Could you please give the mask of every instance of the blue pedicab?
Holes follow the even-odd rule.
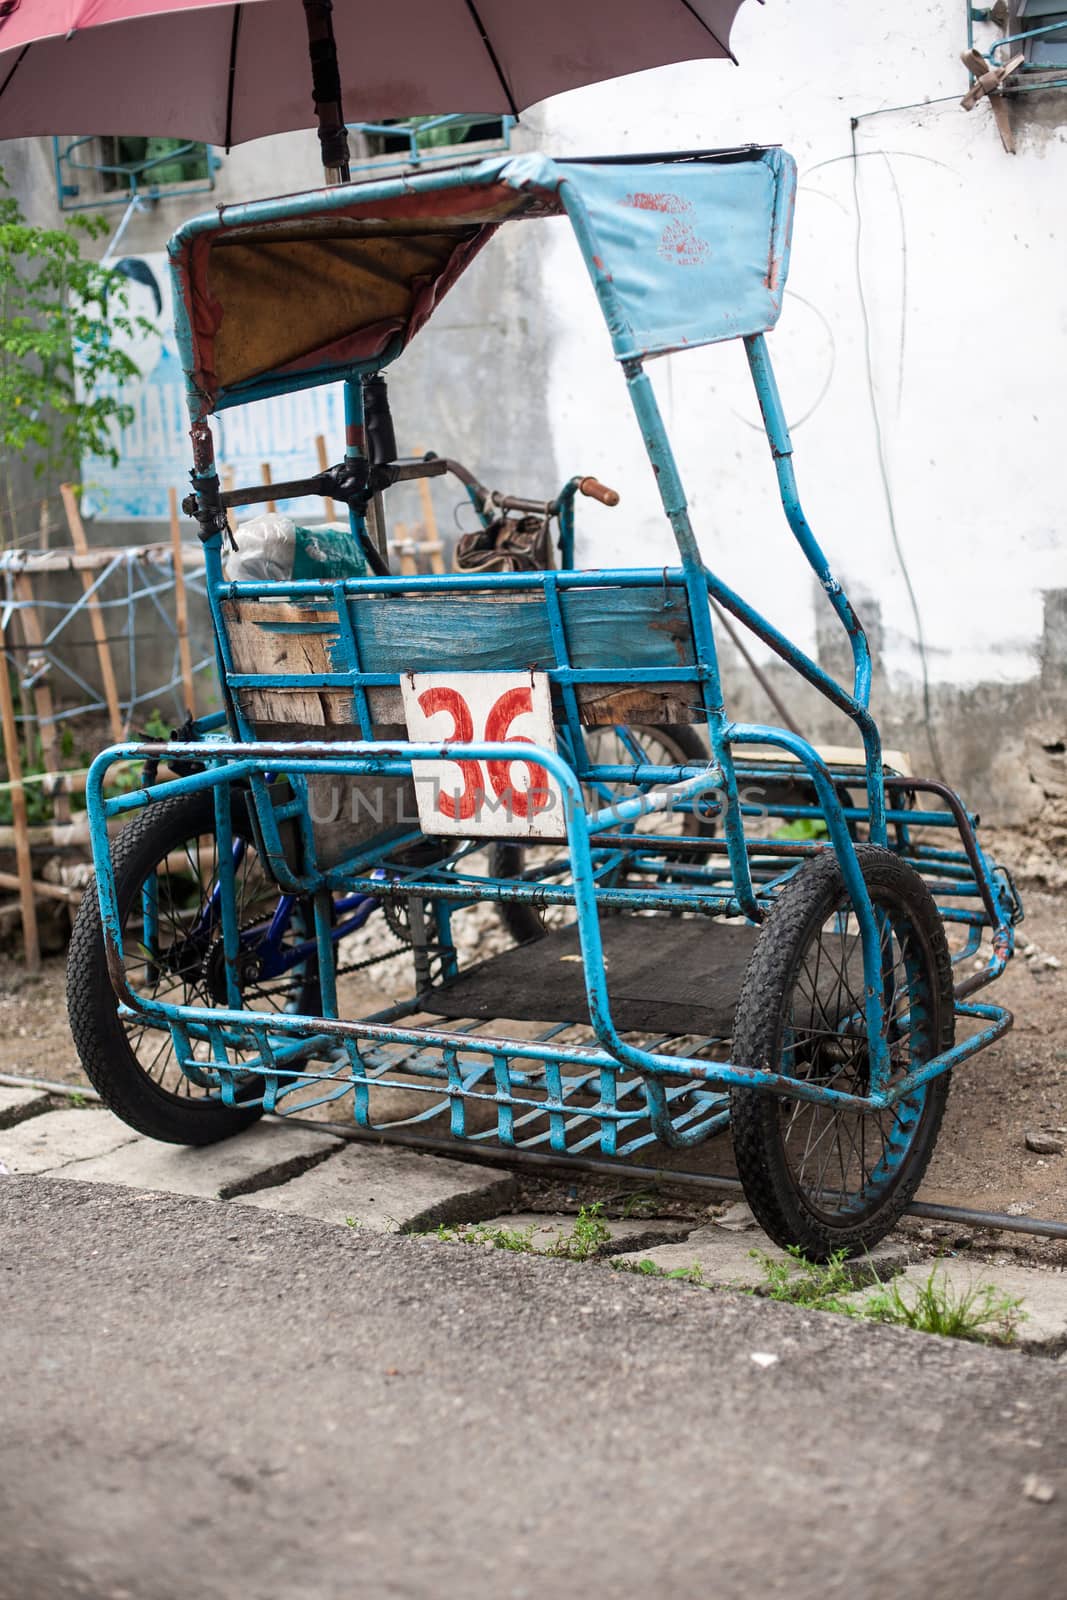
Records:
[[[197,1145],[223,1137],[268,1112],[288,1114],[348,1098],[359,1129],[567,1159],[693,1163],[693,1149],[728,1127],[747,1200],[770,1236],[815,1258],[870,1246],[892,1227],[915,1192],[936,1142],[953,1068],[1007,1031],[1011,1013],[970,997],[1004,970],[1021,911],[1009,877],[981,851],[973,818],[947,786],[888,766],[869,706],[872,661],[862,626],[809,528],[798,501],[789,438],[764,336],[779,317],[788,263],[796,167],[781,149],[748,149],[576,162],[527,155],[225,208],[187,222],[169,246],[193,444],[193,492],[185,504],[203,539],[224,709],[167,743],[120,744],[96,758],[87,789],[97,886],[80,911],[69,958],[71,1023],[87,1074],[120,1117],[152,1137]],[[560,519],[560,567],[399,577],[388,572],[382,498],[400,482],[457,472],[482,520],[535,503],[492,496],[447,458],[398,459],[383,374],[500,225],[547,216],[567,217],[594,285],[679,553],[669,567],[580,570],[572,565],[576,478],[542,512]],[[654,356],[728,339],[743,340],[789,527],[850,640],[853,682],[839,684],[704,565],[645,362]],[[340,379],[345,385],[345,458],[311,479],[221,492],[208,416],[224,408]],[[278,582],[227,581],[223,563],[229,509],[312,494],[345,504],[366,575]],[[724,706],[712,616],[728,612],[854,724],[855,754],[822,752],[787,728],[732,722]],[[404,995],[347,1005],[343,952],[384,921],[406,939]],[[173,773],[130,793],[107,793],[109,768],[132,756]],[[499,908],[524,941],[485,955],[486,906]]]

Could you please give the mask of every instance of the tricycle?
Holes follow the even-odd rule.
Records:
[[[149,1137],[196,1145],[234,1134],[261,1116],[348,1105],[357,1128],[389,1139],[423,1134],[463,1148],[568,1161],[700,1163],[699,1146],[729,1127],[738,1174],[753,1212],[770,1237],[815,1259],[869,1248],[901,1218],[931,1160],[954,1069],[1010,1028],[1010,1012],[972,996],[1004,971],[1021,909],[1009,876],[979,846],[975,818],[948,787],[887,760],[870,706],[872,662],[863,627],[803,515],[767,340],[783,306],[796,180],[793,160],[779,148],[749,148],[570,162],[527,154],[222,208],[185,223],[169,245],[193,442],[192,492],[184,505],[203,539],[223,707],[170,740],[118,744],[96,758],[86,788],[96,873],[70,946],[69,991],[73,1031],[86,1072],[112,1110]],[[449,456],[398,457],[384,374],[497,228],[552,215],[569,220],[619,363],[679,556],[666,567],[574,567],[575,507],[581,493],[617,499],[590,475],[573,477],[550,502],[491,492]],[[731,339],[743,341],[788,525],[850,642],[852,682],[839,683],[705,565],[646,364],[656,356]],[[399,576],[389,570],[385,499],[396,484],[454,473],[487,535],[509,514],[539,515],[557,533],[558,555],[538,566]],[[303,480],[222,490],[208,417],[225,408],[335,380],[345,384],[346,443],[340,463]],[[314,495],[346,505],[358,573],[268,580],[226,574],[228,519],[235,509]],[[715,620],[727,615],[849,719],[856,748],[823,750],[788,727],[732,721],[724,705]],[[374,988],[377,927],[408,973],[400,998]],[[130,792],[108,792],[109,770],[132,757],[147,764],[147,780]],[[349,1007],[343,975],[354,964],[375,1003]]]

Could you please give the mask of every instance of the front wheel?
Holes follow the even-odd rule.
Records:
[[[127,824],[112,848],[126,983],[142,997],[178,1005],[225,1006],[228,1000],[226,962],[223,954],[214,804],[209,791],[152,803]],[[260,1105],[225,1106],[209,1072],[197,1083],[175,1059],[170,1033],[120,1016],[107,965],[98,895],[92,885],[83,899],[72,934],[67,966],[67,996],[71,1031],[85,1072],[109,1108],[135,1130],[160,1141],[197,1146],[210,1144],[243,1130],[263,1113]],[[235,894],[240,940],[237,976],[243,1008],[317,1015],[320,1008],[317,962],[306,950],[311,922],[309,909],[294,901],[278,918],[279,894],[258,856],[244,801],[235,795],[233,810]],[[260,1094],[263,1081],[250,1073],[237,1089],[237,1100]],[[193,1044],[193,1054],[209,1063],[212,1047],[204,1040]]]
[[[870,1248],[891,1230],[914,1195],[931,1156],[947,1102],[950,1074],[945,1071],[886,1110],[864,1112],[745,1089],[731,1092],[731,1120],[735,1158],[748,1203],[763,1229],[781,1246],[798,1248],[812,1261]],[[829,849],[807,864],[783,891],[763,927],[738,1001],[731,1058],[738,1063],[862,1097],[870,1095],[862,961],[857,923],[836,855]],[[879,926],[890,1084],[953,1046],[954,1006],[950,956],[941,919],[925,882],[909,865],[885,849],[860,844],[857,855]]]

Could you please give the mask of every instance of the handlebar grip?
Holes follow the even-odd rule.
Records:
[[[588,497],[592,498],[609,507],[617,506],[621,497],[617,491],[603,484],[590,475],[579,480],[578,486],[579,492]]]

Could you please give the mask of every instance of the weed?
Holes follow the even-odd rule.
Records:
[[[854,1316],[857,1309],[843,1298],[853,1294],[857,1287],[855,1276],[846,1265],[847,1254],[845,1250],[834,1252],[825,1264],[809,1262],[796,1247],[789,1247],[786,1261],[776,1260],[757,1248],[748,1253],[758,1262],[764,1274],[764,1290],[767,1297],[777,1301],[803,1305],[812,1309],[832,1311]]]
[[[440,1223],[431,1235],[447,1242],[487,1245],[514,1253],[534,1253],[533,1236],[536,1231],[536,1224],[522,1230],[479,1226],[452,1227]]]
[[[346,1216],[345,1223],[349,1228],[358,1229],[361,1225],[358,1218],[351,1216]]]
[[[1020,1299],[1008,1295],[991,1284],[974,1284],[964,1287],[955,1287],[935,1263],[926,1281],[915,1286],[892,1281],[887,1285],[879,1284],[878,1291],[865,1301],[861,1314],[871,1320],[947,1337],[988,1344],[1009,1345],[1013,1343],[1019,1326],[1026,1316]]]
[[[829,838],[829,831],[826,822],[821,818],[798,818],[784,824],[776,830],[774,837],[781,840],[808,842],[823,840]]]
[[[681,1267],[669,1270],[661,1267],[649,1258],[643,1258],[635,1263],[612,1257],[609,1263],[615,1270],[628,1271],[637,1275],[685,1282],[704,1286],[703,1268],[696,1261],[689,1267]]]
[[[598,1254],[603,1245],[611,1241],[611,1231],[602,1217],[603,1203],[597,1202],[588,1207],[581,1207],[571,1232],[567,1234],[560,1233],[554,1243],[543,1254],[573,1260],[585,1260]]]
[[[444,1241],[486,1245],[514,1253],[528,1253],[572,1260],[586,1260],[598,1253],[602,1245],[610,1241],[610,1231],[602,1217],[602,1203],[598,1202],[588,1207],[582,1206],[570,1233],[558,1232],[555,1240],[544,1249],[538,1249],[533,1242],[537,1229],[537,1223],[520,1230],[503,1227],[470,1226],[457,1228],[440,1223],[432,1235]]]
[[[643,1190],[635,1192],[626,1197],[622,1210],[623,1220],[646,1217],[654,1213],[656,1206],[656,1194],[652,1191]]]
[[[78,1091],[73,1091],[68,1098],[68,1103],[71,1108],[76,1109],[82,1109],[87,1107],[89,1103],[87,1096]]]

